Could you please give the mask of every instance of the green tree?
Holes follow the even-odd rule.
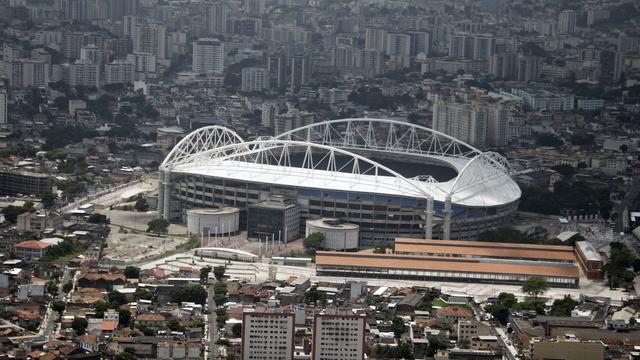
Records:
[[[109,224],[110,222],[106,215],[101,214],[97,213],[92,213],[88,218],[87,222],[94,224]]]
[[[148,300],[152,300],[153,298],[153,293],[146,289],[142,288],[138,288],[134,293],[134,297],[136,300],[136,301],[141,299]]]
[[[168,232],[168,228],[170,224],[166,219],[161,218],[157,218],[150,221],[149,221],[148,225],[147,232],[154,233],[155,233],[159,236],[161,234],[165,234]]]
[[[225,324],[228,319],[228,317],[226,309],[222,307],[219,308],[215,310],[216,314],[216,322],[219,328],[222,328]]]
[[[64,293],[68,293],[73,289],[73,285],[72,281],[68,281],[68,282],[64,284],[62,289]]]
[[[55,203],[57,199],[58,198],[56,194],[52,193],[46,193],[42,195],[41,200],[42,205],[47,209],[52,207]]]
[[[167,327],[172,331],[183,331],[184,329],[184,328],[176,318],[171,318],[167,323]]]
[[[72,328],[78,336],[83,335],[85,331],[88,326],[88,322],[86,318],[79,317],[75,317],[73,321],[71,326]]]
[[[104,316],[104,312],[109,308],[109,304],[102,300],[100,300],[94,304],[94,308],[95,316],[98,318],[103,318]]]
[[[217,280],[219,281],[223,279],[225,272],[226,269],[225,266],[220,265],[222,266],[217,266],[213,268],[213,272],[216,279]]]
[[[550,288],[547,280],[541,277],[529,277],[524,283],[522,287],[522,291],[530,296],[535,300],[537,300],[539,296],[545,293]]]
[[[124,274],[127,279],[137,279],[139,278],[140,270],[138,267],[132,266],[127,266],[124,271]]]
[[[132,315],[130,310],[126,309],[120,309],[118,313],[119,315],[119,324],[122,326],[129,326],[131,321]]]
[[[509,308],[507,308],[504,304],[500,303],[497,304],[489,305],[485,307],[485,311],[489,313],[490,314],[502,324],[504,325],[507,323],[509,316]]]
[[[231,329],[232,335],[235,338],[240,338],[242,335],[242,325],[241,323],[237,323],[233,325]]]
[[[572,311],[578,304],[578,302],[574,300],[568,294],[562,299],[558,299],[554,300],[553,304],[549,313],[553,316],[557,316],[566,317],[571,316]]]
[[[52,303],[52,310],[57,312],[61,317],[66,308],[66,304],[65,302],[60,300],[57,300]]]
[[[485,231],[479,234],[478,239],[479,241],[488,242],[523,242],[525,237],[523,233],[516,229],[508,227],[501,227],[499,228]]]
[[[107,295],[108,300],[111,308],[118,308],[123,305],[127,303],[127,300],[125,295],[117,291],[113,290],[114,291],[110,291]]]
[[[203,305],[205,304],[207,297],[207,291],[200,284],[196,284],[179,289],[172,293],[170,298],[172,302],[176,303],[185,302],[194,302]]]
[[[47,291],[49,295],[53,297],[57,296],[58,292],[58,287],[56,283],[52,281],[53,282],[49,282],[47,286]]]
[[[200,270],[200,282],[202,285],[206,285],[209,275],[212,270],[212,267],[210,266],[205,266],[207,267],[202,267]]]
[[[322,248],[325,238],[321,233],[312,233],[303,240],[303,245],[306,252],[312,255],[315,255],[316,251]]]
[[[514,294],[511,293],[501,292],[498,297],[499,302],[503,305],[508,309],[511,309],[518,301]]]
[[[142,198],[140,198],[136,201],[135,206],[136,211],[141,212],[145,212],[149,210],[149,205],[146,199]]]
[[[400,339],[405,330],[405,325],[404,321],[401,317],[397,316],[394,316],[392,320],[391,328],[393,332],[395,337],[398,339]]]

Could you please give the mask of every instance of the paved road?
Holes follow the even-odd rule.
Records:
[[[67,283],[71,278],[71,269],[65,266],[61,279],[58,286],[58,293],[54,300],[51,301],[48,306],[44,317],[42,322],[40,326],[39,335],[43,336],[46,341],[50,341],[54,340],[55,331],[58,324],[58,316],[57,312],[53,311],[51,307],[53,301],[61,300],[64,301],[66,295],[62,289],[65,283]]]
[[[213,279],[208,279],[208,289],[207,310],[209,310],[208,319],[209,342],[208,347],[210,351],[210,359],[217,359],[217,342],[219,337],[217,324],[216,319],[216,307],[214,299],[215,294],[214,283]]]

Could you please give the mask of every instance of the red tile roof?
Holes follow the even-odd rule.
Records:
[[[19,243],[15,245],[16,248],[31,249],[45,249],[52,245],[51,244],[35,240],[28,240]]]

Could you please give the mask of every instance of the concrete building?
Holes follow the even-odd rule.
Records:
[[[256,67],[246,67],[242,69],[241,87],[241,91],[246,92],[260,92],[266,90],[270,88],[270,78],[268,69],[264,68]]]
[[[278,241],[287,242],[292,241],[298,238],[300,231],[300,208],[295,201],[279,196],[274,195],[264,201],[249,205],[247,209],[247,217],[248,237],[251,239],[263,239],[267,238]]]
[[[110,63],[105,65],[105,84],[129,84],[133,83],[134,79],[134,67],[132,63],[126,60],[115,60]]]
[[[576,253],[578,261],[587,277],[590,279],[603,279],[603,272],[604,260],[602,256],[590,242],[586,241],[578,241],[575,245]]]
[[[100,72],[99,65],[88,61],[78,60],[69,66],[69,77],[68,82],[70,86],[83,86],[99,88],[100,84]]]
[[[8,119],[8,96],[7,92],[4,88],[0,88],[0,125],[2,124],[6,124]]]
[[[190,234],[194,234],[206,236],[219,236],[234,235],[239,232],[240,218],[240,209],[233,207],[225,207],[223,208],[201,209],[188,209],[186,212],[186,220],[187,230]]]
[[[291,68],[291,72],[290,87],[293,88],[309,84],[311,80],[311,64],[310,57],[306,55],[295,55],[292,59]]]
[[[18,194],[42,196],[43,194],[52,193],[54,181],[52,177],[48,174],[36,173],[7,169],[5,170],[0,170],[0,194],[4,195],[15,196]]]
[[[565,10],[560,12],[558,22],[558,32],[561,34],[572,34],[575,32],[577,19],[577,15],[576,11],[572,10]]]
[[[266,8],[266,0],[244,0],[244,11],[248,16],[255,17],[260,17],[265,14]]]
[[[387,49],[387,31],[383,29],[369,28],[365,28],[365,49],[372,49],[386,51]]]
[[[4,62],[4,73],[9,82],[9,86],[13,88],[40,87],[47,86],[49,82],[50,65],[47,62],[29,59],[17,59],[10,62]]]
[[[278,111],[278,106],[274,103],[265,102],[261,106],[261,125],[267,127],[273,126],[276,115]]]
[[[224,71],[224,60],[225,54],[224,47],[224,43],[215,38],[202,38],[193,43],[193,53],[192,68],[194,72],[199,74],[204,73],[209,73],[222,74]]]
[[[24,261],[29,263],[37,261],[46,255],[47,250],[51,245],[45,242],[34,240],[28,240],[19,243],[15,245],[16,257]]]
[[[322,245],[322,249],[340,250],[344,251],[349,250],[358,250],[359,228],[358,224],[352,224],[339,221],[341,220],[330,218],[321,218],[319,219],[311,219],[306,221],[306,236],[316,233],[322,234],[325,239]]]
[[[137,23],[133,29],[133,48],[134,52],[140,52],[153,54],[159,59],[166,59],[166,30],[164,25],[157,23],[148,23],[150,24]]]
[[[226,33],[226,29],[228,9],[226,2],[217,2],[212,4],[207,7],[207,15],[206,19],[207,29],[209,33],[214,35]]]
[[[58,229],[62,228],[63,222],[63,218],[58,213],[43,211],[39,211],[35,213],[26,212],[18,216],[16,222],[16,230],[21,233],[29,232],[39,234],[48,229]]]
[[[274,117],[273,127],[274,129],[274,136],[290,130],[303,126],[311,124],[314,122],[315,116],[314,114],[309,112],[303,111],[290,107],[286,113],[279,114],[275,114]]]
[[[366,330],[366,316],[356,315],[350,312],[342,312],[332,309],[314,315],[312,339],[312,359],[323,360],[360,360],[364,359],[365,334]]]
[[[577,288],[579,284],[579,270],[575,265],[562,263],[552,264],[537,261],[533,262],[520,261],[516,262],[507,262],[486,257],[478,259],[463,257],[390,254],[380,254],[318,251],[316,255],[316,272],[320,275],[347,277],[400,278],[407,280],[412,279],[440,281],[453,281],[487,283],[521,284],[531,277],[544,277],[552,287]]]
[[[588,342],[582,341],[544,340],[533,344],[532,349],[531,358],[535,360],[555,359],[572,360],[600,360],[605,358],[605,344],[601,341]]]
[[[484,146],[486,142],[487,132],[487,118],[486,113],[475,107],[470,104],[453,102],[438,101],[433,106],[433,129],[454,137],[475,146]]]
[[[258,360],[269,359],[292,360],[295,348],[294,338],[295,316],[293,312],[286,312],[278,311],[273,309],[269,310],[264,309],[253,312],[247,311],[243,312],[242,326],[242,360]]]

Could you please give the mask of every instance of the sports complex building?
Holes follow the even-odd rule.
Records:
[[[458,239],[474,239],[480,232],[501,224],[515,213],[521,192],[511,177],[511,169],[505,158],[494,152],[483,152],[452,137],[424,127],[402,121],[360,118],[327,121],[304,126],[273,137],[245,141],[233,131],[219,126],[204,127],[189,134],[175,146],[161,165],[158,210],[163,218],[176,222],[185,221],[187,209],[231,206],[240,209],[240,228],[246,227],[246,212],[249,205],[265,201],[271,196],[280,196],[294,200],[299,208],[301,228],[307,219],[330,218],[359,225],[359,245],[372,245],[382,241],[393,242],[395,238]]]
[[[532,277],[543,277],[553,287],[578,288],[580,277],[575,248],[566,246],[443,240],[396,239],[393,254],[376,254],[368,252],[349,252],[321,251],[316,253],[316,270],[318,274],[330,276],[349,277],[395,278],[434,281],[454,281],[487,283],[520,284]]]

